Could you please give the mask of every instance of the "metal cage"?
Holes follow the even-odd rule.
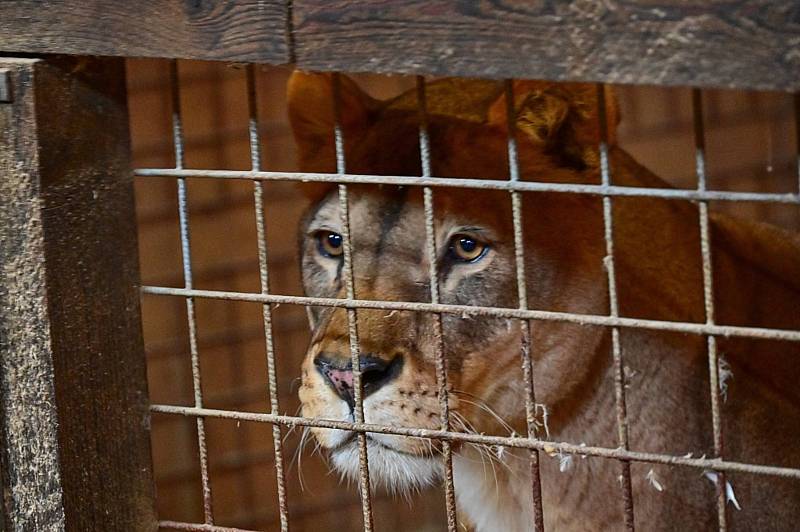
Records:
[[[376,16],[344,2],[221,2],[220,5],[177,8],[158,1],[137,14],[112,2],[92,2],[94,11],[71,1],[35,15],[47,22],[47,40],[26,16],[31,1],[8,1],[0,8],[0,49],[8,52],[193,57],[246,63],[250,170],[192,169],[186,165],[178,64],[170,62],[174,167],[134,168],[136,177],[176,180],[183,287],[142,285],[141,294],[182,298],[186,305],[193,405],[147,404],[123,76],[119,59],[0,59],[0,122],[8,129],[0,138],[1,167],[8,177],[0,199],[3,244],[0,262],[9,278],[1,283],[0,484],[5,488],[0,523],[11,529],[151,530],[155,525],[172,530],[244,530],[217,525],[213,516],[205,422],[211,418],[263,423],[271,426],[280,530],[289,530],[291,513],[285,479],[284,430],[295,426],[343,429],[358,433],[360,463],[358,480],[364,530],[374,529],[366,433],[396,434],[440,442],[445,467],[444,500],[448,531],[457,531],[451,445],[460,442],[529,450],[536,530],[544,530],[539,476],[540,453],[563,453],[617,460],[622,481],[620,484],[626,528],[633,531],[635,506],[631,491],[631,463],[663,464],[717,473],[718,529],[727,530],[725,474],[732,471],[800,480],[800,468],[744,463],[725,459],[720,409],[719,336],[800,342],[800,331],[716,323],[709,224],[709,202],[748,202],[800,206],[800,178],[795,191],[786,193],[711,190],[707,183],[702,88],[692,89],[696,188],[686,190],[613,185],[605,137],[598,146],[601,166],[601,184],[544,183],[520,180],[514,127],[513,78],[590,79],[596,81],[601,132],[606,121],[604,82],[667,83],[797,91],[796,53],[785,40],[798,39],[798,27],[744,29],[749,15],[772,19],[787,14],[766,2],[738,2],[734,23],[713,6],[701,8],[708,18],[727,20],[736,30],[717,40],[693,33],[687,42],[666,39],[676,20],[696,20],[671,2],[666,22],[656,28],[666,38],[665,50],[654,48],[644,29],[623,28],[624,17],[584,12],[566,21],[569,27],[582,28],[587,20],[604,21],[587,33],[601,46],[578,46],[580,65],[564,65],[557,36],[546,45],[534,38],[500,37],[501,46],[482,55],[484,40],[502,32],[502,22],[486,22],[491,17],[508,17],[518,28],[547,27],[548,14],[533,11],[479,13],[477,18],[443,2],[441,8],[465,26],[464,37],[441,14],[424,14],[419,2],[401,2]],[[437,283],[430,282],[430,303],[357,299],[353,282],[348,185],[398,185],[423,188],[429,279],[437,279],[433,197],[439,187],[508,191],[513,221],[518,308],[442,304]],[[255,63],[288,64],[337,71],[367,69],[415,74],[419,118],[420,176],[349,174],[340,122],[338,77],[334,75],[336,173],[285,172],[263,170]],[[621,317],[617,300],[612,203],[622,196],[698,202],[705,323]],[[630,450],[620,329],[667,331],[706,338],[714,457],[679,456]],[[608,314],[590,315],[527,308],[521,195],[526,192],[561,192],[602,197],[608,294]],[[549,320],[611,329],[617,447],[584,446],[539,438],[535,429],[537,416],[530,324]],[[509,437],[465,433],[452,429],[448,402],[447,368],[442,346],[441,315],[493,316],[516,320],[523,334],[519,362],[526,386],[527,435]],[[358,312],[362,309],[425,312],[436,316],[439,429],[365,424],[359,370]],[[264,215],[264,183],[273,181],[336,183],[343,227],[346,298],[307,297],[272,293]],[[352,423],[281,414],[272,323],[276,305],[346,308],[354,379],[355,421]],[[444,178],[432,175],[424,74],[473,74],[506,79],[508,180]],[[260,291],[199,290],[193,281],[187,179],[252,181]],[[200,298],[261,304],[267,368],[268,412],[206,408],[201,383],[195,303]],[[186,417],[195,423],[203,504],[203,523],[158,520],[153,511],[148,412]],[[76,130],[53,125],[73,120],[93,132],[78,156],[57,160],[47,153],[65,153]],[[443,38],[410,35],[421,19],[441,28]],[[148,20],[156,29],[141,40],[123,22]],[[115,34],[106,40],[99,24],[101,8],[109,9]],[[393,23],[406,31],[401,41],[411,44],[410,54],[397,54]],[[508,49],[547,50],[524,60],[509,60]],[[760,53],[742,53],[748,39],[768,43]],[[617,57],[610,53],[631,41],[612,36],[618,31],[638,44]],[[716,64],[702,61],[707,54],[729,47]],[[634,2],[630,10],[655,16],[646,2]],[[90,280],[83,260],[96,261],[102,265]],[[109,260],[109,247],[123,244],[118,260]],[[101,480],[103,469],[116,471],[113,482]],[[795,116],[800,127],[800,99],[795,98]],[[84,382],[86,394],[68,390]],[[94,412],[88,430],[81,417]],[[353,26],[336,26],[342,20],[357,19]],[[93,333],[105,319],[108,332]],[[242,46],[236,30],[249,34]],[[441,60],[448,45],[453,60]],[[99,460],[87,474],[83,464]],[[174,27],[185,29],[170,41]],[[75,367],[91,368],[78,376]]]

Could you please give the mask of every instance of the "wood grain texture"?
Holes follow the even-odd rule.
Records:
[[[293,5],[297,66],[313,70],[392,72],[498,78],[512,77],[668,85],[685,85],[787,90],[800,90],[800,3],[796,1],[776,2],[772,0],[717,0],[699,3],[682,0],[533,1],[527,0],[461,1],[451,0],[294,0]]]
[[[10,52],[183,58],[253,62],[286,63],[288,59],[286,40],[286,3],[279,0],[158,0],[136,1],[102,0],[57,0],[45,2],[38,0],[3,0],[0,4],[0,51]]]
[[[0,61],[0,68],[8,68],[16,104],[0,104],[0,269],[0,412],[0,462],[3,476],[0,480],[2,491],[6,530],[63,530],[64,516],[58,460],[57,415],[47,310],[47,296],[44,261],[44,231],[39,203],[38,157],[34,100],[32,79],[35,60]]]
[[[0,266],[4,272],[0,284],[0,362],[3,366],[0,381],[0,454],[3,458],[5,519],[9,530],[155,530],[145,364],[140,322],[138,265],[123,60],[65,59],[16,61],[0,59],[0,68],[11,68],[14,103],[0,105]]]
[[[600,3],[587,0],[293,0],[154,0],[146,2],[121,2],[113,0],[5,0],[0,3],[0,51],[10,52],[189,58],[280,64],[296,61],[299,67],[312,70],[360,71],[498,78],[508,77],[799,91],[800,85],[800,1],[779,2],[771,0],[715,0],[701,3],[682,0],[608,0]]]

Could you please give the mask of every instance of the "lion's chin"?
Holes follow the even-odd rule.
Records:
[[[368,437],[367,445],[370,479],[373,488],[385,489],[393,493],[406,493],[418,491],[437,483],[442,477],[443,470],[441,460],[434,456],[418,456],[395,450],[388,447]],[[357,441],[354,439],[331,452],[331,460],[334,467],[344,478],[354,482],[358,482],[359,476],[359,453]]]

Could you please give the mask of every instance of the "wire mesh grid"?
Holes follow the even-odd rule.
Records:
[[[215,525],[204,424],[207,417],[271,424],[278,504],[281,530],[289,530],[291,510],[287,501],[281,429],[297,426],[347,430],[358,434],[359,460],[359,482],[364,530],[374,530],[366,433],[391,434],[439,441],[445,470],[444,489],[448,530],[457,530],[451,444],[459,442],[522,449],[530,451],[532,514],[536,530],[544,530],[539,459],[539,452],[564,453],[618,460],[620,467],[620,486],[626,530],[635,529],[630,466],[632,462],[670,465],[717,472],[722,480],[717,483],[718,528],[727,530],[725,472],[739,472],[800,480],[800,469],[725,460],[720,412],[719,363],[716,338],[731,337],[800,342],[799,330],[717,324],[714,318],[713,281],[708,202],[758,202],[800,205],[800,156],[798,160],[798,190],[789,194],[708,190],[705,168],[705,141],[701,90],[692,91],[697,187],[693,190],[616,186],[611,183],[606,122],[605,87],[597,85],[601,137],[599,147],[601,181],[599,185],[521,181],[519,176],[514,115],[514,86],[510,80],[504,83],[508,126],[508,181],[434,177],[431,173],[425,80],[417,77],[416,88],[419,120],[420,176],[391,176],[348,174],[340,112],[339,75],[333,75],[333,103],[336,173],[270,172],[261,169],[255,78],[252,64],[246,67],[251,171],[186,169],[176,61],[170,67],[175,168],[137,168],[135,176],[176,178],[184,287],[142,286],[143,294],[184,297],[186,304],[194,399],[194,406],[151,404],[152,412],[184,416],[196,420],[203,503],[203,524],[162,520],[161,527],[180,530],[237,531],[245,530]],[[615,272],[612,202],[615,197],[645,197],[698,202],[705,322],[701,323],[620,317]],[[629,450],[624,363],[619,337],[621,329],[669,331],[706,337],[707,347],[714,456],[698,458]],[[522,192],[556,192],[594,195],[602,198],[609,313],[604,315],[528,309],[523,245]],[[553,321],[610,328],[618,447],[580,445],[540,438],[536,433],[536,401],[530,327],[537,321]],[[440,302],[434,224],[434,192],[437,186],[508,191],[513,221],[518,308],[444,304]],[[519,351],[526,391],[527,437],[499,436],[452,431],[448,401],[447,362],[443,353],[442,314],[493,316],[517,320],[522,340]],[[359,350],[360,346],[357,314],[360,309],[425,312],[433,314],[440,429],[431,429],[369,424],[364,419]],[[337,184],[343,231],[345,298],[329,298],[270,294],[262,183],[271,181],[323,182]],[[354,289],[348,184],[383,184],[421,187],[423,191],[427,257],[429,263],[430,303],[357,299]],[[353,422],[282,415],[279,410],[272,327],[272,306],[280,304],[341,308],[347,311],[350,351],[353,370],[355,408]],[[186,183],[186,178],[252,180],[257,232],[260,293],[196,289],[193,285]],[[204,408],[201,383],[194,304],[196,298],[255,302],[262,305],[268,381],[269,414]],[[800,131],[800,99],[795,98],[796,121]]]

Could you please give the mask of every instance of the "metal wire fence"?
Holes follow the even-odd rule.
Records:
[[[605,87],[597,85],[598,108],[601,136],[599,147],[601,184],[544,183],[520,180],[515,129],[514,87],[511,81],[505,81],[508,128],[508,180],[444,178],[432,176],[425,80],[417,77],[416,90],[418,105],[421,164],[420,176],[388,176],[348,174],[340,112],[340,82],[337,74],[333,77],[335,173],[273,172],[262,171],[255,80],[252,64],[246,70],[251,171],[189,169],[184,166],[184,143],[176,62],[171,65],[175,168],[142,168],[134,171],[138,177],[176,178],[184,281],[184,287],[143,286],[143,294],[185,297],[189,337],[194,397],[194,406],[152,404],[151,411],[196,419],[204,515],[204,523],[161,521],[161,527],[179,530],[214,531],[242,530],[215,525],[204,423],[208,417],[272,424],[274,459],[281,530],[290,529],[290,509],[287,500],[281,430],[297,426],[347,430],[358,434],[359,479],[364,531],[374,530],[366,433],[392,434],[438,441],[445,470],[444,487],[448,531],[457,531],[452,444],[458,442],[529,450],[533,514],[536,530],[544,530],[539,453],[565,453],[619,460],[625,527],[634,530],[634,504],[630,468],[632,461],[715,471],[722,478],[717,489],[718,529],[727,530],[724,473],[737,472],[800,479],[800,469],[725,460],[720,409],[718,336],[800,342],[800,330],[716,324],[715,318],[712,262],[709,223],[709,202],[761,202],[800,205],[800,170],[797,191],[783,194],[708,190],[705,167],[705,143],[701,90],[692,91],[697,188],[689,190],[620,186],[612,184],[606,123]],[[645,197],[698,202],[705,321],[701,323],[620,317],[616,276],[612,206],[617,197]],[[621,329],[680,332],[705,337],[707,344],[714,456],[698,458],[634,451],[629,447],[623,351],[620,342]],[[602,200],[609,314],[601,315],[528,309],[522,210],[522,192],[552,192],[601,196]],[[616,448],[572,444],[540,438],[536,432],[536,400],[530,326],[534,321],[553,321],[610,328],[617,435]],[[443,304],[440,300],[436,254],[434,195],[438,186],[508,191],[513,223],[518,308]],[[525,388],[527,435],[507,437],[452,431],[448,398],[447,365],[443,347],[442,314],[501,317],[516,320],[522,341],[519,350]],[[415,428],[364,423],[357,313],[363,309],[424,312],[433,314],[437,385],[439,401],[439,429]],[[270,294],[262,183],[270,181],[320,182],[337,184],[342,226],[345,298],[328,298]],[[355,294],[348,189],[349,184],[376,184],[414,186],[423,188],[426,246],[430,281],[430,303],[357,299]],[[271,309],[278,304],[346,308],[354,387],[354,422],[281,415],[279,410]],[[252,180],[261,291],[253,293],[195,289],[192,282],[192,264],[186,184],[187,178]],[[269,414],[205,408],[203,402],[194,303],[199,298],[253,302],[262,304],[266,354]]]

